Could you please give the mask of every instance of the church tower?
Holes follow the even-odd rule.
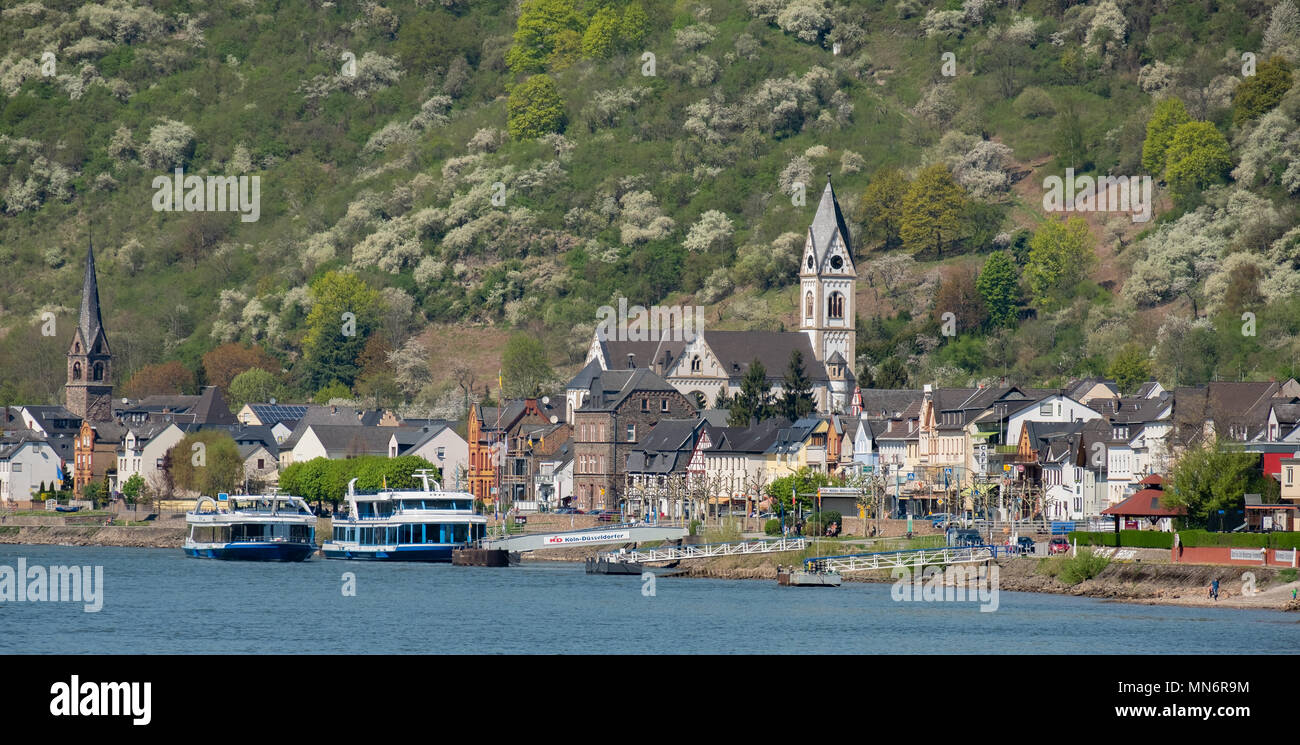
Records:
[[[831,380],[833,403],[845,411],[853,385],[856,356],[855,331],[855,304],[856,272],[854,267],[848,229],[832,188],[828,172],[826,185],[807,235],[800,271],[801,299],[800,330],[808,335],[816,358],[825,364]]]
[[[68,353],[67,381],[65,385],[65,405],[68,410],[84,419],[94,422],[111,420],[112,415],[112,388],[111,367],[112,357],[101,317],[92,239],[88,250],[78,323]]]

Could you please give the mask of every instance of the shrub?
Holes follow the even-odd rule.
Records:
[[[1217,547],[1258,548],[1265,547],[1281,549],[1291,549],[1300,548],[1300,533],[1292,532],[1264,533],[1220,533],[1197,529],[1179,531],[1179,538],[1182,545],[1188,547]]]
[[[1013,108],[1017,114],[1023,118],[1033,118],[1054,115],[1055,107],[1049,94],[1041,88],[1031,86],[1022,91],[1013,103]]]
[[[549,76],[543,74],[532,77],[514,89],[510,94],[507,106],[508,112],[508,130],[511,137],[518,140],[534,139],[548,133],[562,131],[566,123],[564,106],[554,82]]]
[[[1077,556],[1060,559],[1060,568],[1058,578],[1067,585],[1075,585],[1096,576],[1108,566],[1109,559],[1095,554],[1089,549],[1081,549]]]
[[[764,525],[764,532],[768,535],[780,535],[781,531],[781,521],[777,518],[773,518],[766,521]]]
[[[1068,539],[1073,543],[1076,539],[1080,545],[1104,546],[1113,547],[1118,546],[1144,548],[1171,549],[1173,544],[1173,534],[1165,532],[1136,530],[1122,530],[1117,545],[1115,532],[1087,532],[1079,531],[1068,533]]]
[[[820,536],[824,534],[827,527],[833,523],[838,525],[840,532],[843,533],[843,522],[841,514],[836,511],[826,511],[821,513],[816,513],[812,515],[806,520],[804,530],[804,535],[809,536]]]

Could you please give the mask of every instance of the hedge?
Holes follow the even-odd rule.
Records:
[[[1119,545],[1124,547],[1141,548],[1152,548],[1171,549],[1173,544],[1173,534],[1168,532],[1133,530],[1121,530],[1119,538]],[[1084,545],[1107,546],[1116,547],[1116,534],[1112,531],[1092,532],[1076,531],[1068,533],[1068,538],[1072,543],[1077,539],[1079,544]]]
[[[1182,545],[1189,547],[1216,547],[1259,548],[1266,547],[1280,549],[1293,549],[1300,548],[1300,532],[1250,533],[1222,533],[1203,530],[1182,530],[1179,534]]]

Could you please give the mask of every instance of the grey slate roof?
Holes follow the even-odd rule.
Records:
[[[838,230],[847,254],[853,256],[850,235],[828,177],[827,184],[822,193],[816,213],[809,229],[816,254],[819,263],[825,256],[831,240]]]
[[[92,239],[88,247],[82,295],[78,319],[78,327],[89,351],[108,355],[109,351],[106,335],[103,330],[94,256]],[[100,348],[96,348],[97,341],[101,341]]]
[[[742,378],[753,360],[757,359],[764,367],[768,380],[780,380],[785,376],[793,350],[801,351],[805,371],[810,381],[824,382],[829,380],[825,367],[814,355],[809,337],[805,333],[790,332],[743,331],[703,331],[702,335],[706,344],[716,357],[725,374],[734,379]]]

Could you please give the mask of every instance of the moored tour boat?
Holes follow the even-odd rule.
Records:
[[[443,491],[426,470],[413,473],[423,486],[417,489],[383,489],[373,494],[357,494],[354,479],[348,483],[349,516],[342,518],[336,517],[333,524],[333,538],[322,545],[322,552],[327,559],[451,562],[453,549],[464,547],[484,537],[486,533],[487,518],[474,512],[474,496],[468,493]]]
[[[315,538],[316,517],[301,497],[285,495],[234,495],[218,500],[205,496],[199,497],[192,512],[186,514],[188,533],[183,548],[190,557],[232,560],[293,562],[307,560],[316,551]]]

